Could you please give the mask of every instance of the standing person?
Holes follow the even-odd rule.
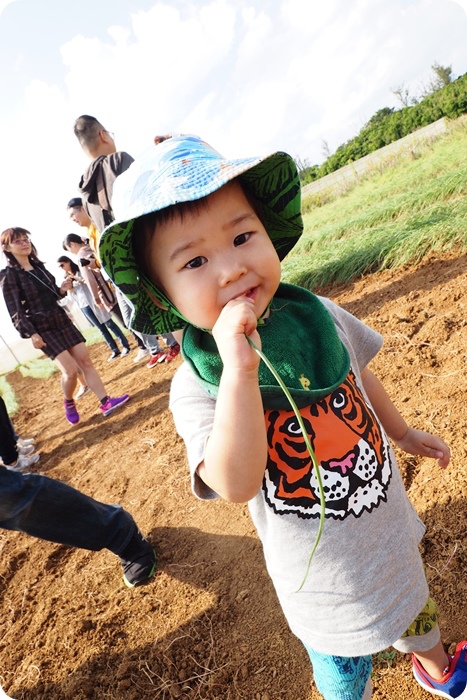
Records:
[[[0,457],[4,467],[10,470],[20,472],[30,467],[38,462],[41,457],[35,451],[34,441],[30,439],[20,443],[9,416],[4,399],[0,395]]]
[[[86,237],[98,261],[98,246],[99,232],[84,209],[81,197],[75,197],[70,199],[67,205],[67,209],[70,218],[73,222],[86,229],[87,235]],[[133,361],[138,362],[149,354],[140,336],[129,329],[138,346],[138,353]],[[120,311],[120,315],[123,325],[127,325],[124,322]]]
[[[110,312],[101,309],[95,305],[90,289],[86,284],[80,270],[79,266],[67,256],[62,255],[58,258],[57,262],[59,266],[65,273],[65,278],[70,278],[72,281],[72,288],[67,293],[70,298],[75,302],[89,322],[98,329],[112,352],[107,361],[111,361],[120,356],[126,356],[130,351],[130,347],[127,339],[121,328],[112,320]],[[111,334],[112,331],[122,344],[122,350],[120,351],[115,340]]]
[[[100,235],[106,226],[114,220],[112,205],[112,196],[114,183],[117,177],[129,168],[134,159],[128,153],[116,150],[114,134],[106,129],[96,118],[88,115],[82,115],[75,120],[74,131],[83,151],[91,161],[89,166],[81,178],[79,185],[83,206]],[[135,361],[147,354],[151,355],[146,367],[151,368],[162,362],[169,362],[180,353],[180,345],[171,333],[167,332],[161,336],[168,347],[168,353],[164,353],[159,346],[157,336],[150,334],[140,334],[147,352],[139,351]],[[124,290],[118,290],[117,294],[125,325],[129,328],[132,309],[125,296]]]
[[[41,350],[55,362],[61,371],[61,381],[66,419],[75,426],[79,421],[79,416],[73,396],[77,383],[78,366],[82,371],[87,385],[99,399],[101,412],[107,416],[130,399],[128,394],[114,398],[109,396],[93,364],[86,347],[84,337],[69,319],[64,309],[57,304],[57,300],[62,299],[71,287],[71,280],[65,280],[59,289],[55,283],[55,279],[38,258],[36,249],[30,239],[30,232],[20,226],[4,230],[0,237],[2,249],[9,265],[0,272],[0,282],[6,305],[14,326],[22,338],[31,338],[34,348]]]
[[[117,182],[113,198],[117,223],[107,228],[100,242],[101,261],[118,286],[123,284],[135,309],[134,326],[143,331],[183,328],[183,363],[172,380],[170,403],[176,426],[186,445],[194,492],[199,498],[247,502],[263,546],[267,567],[290,627],[305,646],[313,666],[314,681],[326,700],[366,700],[371,697],[371,656],[391,645],[412,655],[415,680],[427,691],[446,698],[467,697],[467,641],[460,642],[453,657],[447,655],[441,642],[436,603],[431,599],[418,546],[425,530],[406,494],[389,439],[406,452],[436,459],[442,468],[448,467],[450,450],[440,437],[409,427],[368,365],[382,346],[382,337],[339,306],[302,288],[280,282],[280,262],[302,234],[299,175],[293,159],[285,153],[228,161],[199,138],[172,138],[142,156]],[[267,363],[262,363],[252,343],[261,350],[283,378],[298,407],[294,411]],[[310,554],[324,520],[322,535],[312,560]],[[309,455],[304,433],[313,449]]]

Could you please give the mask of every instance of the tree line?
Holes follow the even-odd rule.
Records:
[[[303,185],[320,178],[368,154],[444,117],[455,118],[467,112],[467,73],[451,81],[452,67],[442,67],[435,63],[432,67],[436,77],[423,91],[420,101],[410,97],[408,91],[402,86],[393,89],[393,93],[399,98],[404,106],[400,109],[385,107],[376,112],[356,136],[340,146],[320,165],[311,166],[298,160],[301,180]]]

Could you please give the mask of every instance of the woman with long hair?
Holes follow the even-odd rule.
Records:
[[[1,246],[7,261],[7,267],[0,272],[0,282],[6,305],[14,326],[22,338],[31,338],[34,348],[41,350],[55,362],[61,371],[61,380],[66,418],[72,424],[79,423],[79,416],[73,396],[77,383],[78,367],[82,370],[86,383],[100,401],[100,409],[105,417],[129,400],[128,394],[115,398],[109,397],[85,345],[85,339],[68,317],[65,311],[57,302],[62,299],[71,288],[72,280],[66,278],[58,288],[52,274],[46,269],[30,239],[30,232],[20,227],[13,227],[5,230],[0,237]]]
[[[64,273],[65,277],[72,280],[72,289],[68,291],[68,296],[75,302],[89,322],[98,329],[112,352],[107,360],[111,361],[120,356],[126,356],[130,351],[130,346],[124,333],[112,318],[110,312],[95,305],[91,292],[85,281],[78,265],[68,256],[63,255],[58,258],[57,263]],[[115,340],[111,335],[111,331],[120,341],[122,345],[122,350],[120,351]]]

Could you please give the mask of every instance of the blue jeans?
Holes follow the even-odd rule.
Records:
[[[137,526],[132,516],[120,506],[103,504],[59,481],[37,474],[23,474],[8,470],[0,465],[0,528],[22,532],[49,541],[95,551],[106,548],[119,556],[138,530]]]
[[[128,341],[124,333],[118,325],[111,319],[104,323],[101,323],[90,306],[81,307],[81,310],[91,324],[97,327],[103,336],[106,343],[113,352],[118,352],[118,347],[110,332],[111,331],[119,338],[124,348],[130,349]]]

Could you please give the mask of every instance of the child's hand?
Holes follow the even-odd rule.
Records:
[[[444,469],[448,466],[450,459],[450,450],[446,443],[440,438],[423,431],[412,428],[408,428],[406,432],[401,439],[395,441],[398,446],[403,450],[411,454],[429,457],[437,460],[440,467]]]
[[[259,335],[257,331],[257,321],[253,302],[247,297],[240,297],[227,303],[221,313],[212,330],[225,369],[238,369],[244,371],[252,370],[256,371],[261,359],[248,342],[245,336],[249,336],[260,349],[261,345]]]

